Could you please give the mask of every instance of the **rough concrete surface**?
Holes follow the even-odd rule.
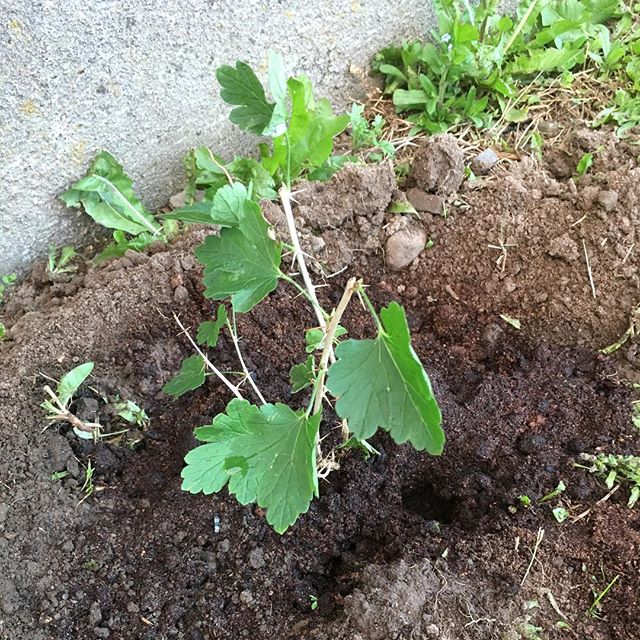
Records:
[[[112,0],[21,0],[17,3],[0,0],[0,274],[23,268],[29,260],[44,253],[50,244],[71,243],[96,231],[84,216],[59,204],[56,196],[83,173],[95,152],[104,147],[114,154],[133,178],[138,192],[149,207],[161,206],[183,181],[181,158],[194,145],[207,144],[226,155],[247,150],[252,142],[226,121],[227,107],[220,101],[213,71],[221,64],[243,59],[264,70],[268,48],[281,49],[290,72],[309,74],[321,94],[327,95],[341,108],[358,92],[359,80],[353,68],[367,69],[371,55],[387,43],[430,32],[434,21],[431,4],[406,0],[318,0],[223,2],[200,0],[139,0],[131,3]]]

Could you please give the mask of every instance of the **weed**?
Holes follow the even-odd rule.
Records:
[[[593,153],[587,152],[581,157],[577,165],[576,169],[576,173],[578,176],[582,176],[592,167],[593,163]]]
[[[385,123],[384,119],[380,114],[376,115],[370,124],[364,117],[364,106],[359,104],[353,104],[350,114],[350,120],[352,151],[356,152],[365,149],[370,149],[367,155],[367,159],[374,162],[378,162],[385,158],[393,157],[395,153],[395,149],[392,143],[381,139]]]
[[[432,42],[414,41],[384,49],[374,58],[374,70],[385,77],[385,93],[392,95],[397,112],[409,112],[408,119],[414,126],[414,131],[441,132],[459,124],[471,123],[478,128],[487,128],[496,122],[517,123],[530,118],[530,109],[541,102],[540,94],[553,83],[570,88],[578,71],[616,88],[614,104],[606,106],[594,119],[594,127],[612,121],[621,137],[640,122],[640,30],[636,28],[637,16],[620,0],[523,0],[514,17],[499,14],[499,0],[481,0],[477,5],[456,0],[440,0],[435,3],[439,26]],[[537,149],[542,145],[540,139],[530,138]]]
[[[576,464],[575,466],[586,469],[600,478],[610,491],[616,483],[626,483],[631,488],[627,506],[632,509],[640,497],[640,457],[631,455],[619,455],[600,453],[596,455],[583,453],[579,457],[585,461],[591,463],[590,466]]]
[[[135,403],[129,400],[119,400],[111,405],[118,416],[128,423],[140,427],[147,426],[149,419],[145,411]]]
[[[14,272],[11,274],[5,275],[0,278],[0,305],[3,301],[5,292],[7,287],[15,283],[17,276]]]
[[[176,397],[202,385],[210,374],[218,377],[234,396],[224,411],[194,433],[203,444],[186,454],[182,489],[211,495],[225,487],[243,504],[255,502],[266,511],[266,519],[281,534],[303,514],[319,491],[318,480],[337,467],[335,450],[323,455],[319,438],[325,404],[332,405],[341,422],[344,443],[356,443],[370,454],[376,451],[365,441],[381,427],[398,443],[410,442],[417,449],[440,455],[444,444],[440,412],[425,370],[412,348],[405,312],[395,301],[379,311],[375,309],[362,282],[351,277],[336,308],[330,312],[321,307],[300,246],[291,204],[291,185],[297,178],[327,179],[351,157],[333,155],[334,138],[355,121],[358,146],[378,142],[378,121],[364,128],[356,109],[351,116],[335,116],[327,99],[314,99],[310,82],[305,76],[287,78],[281,56],[271,53],[267,78],[271,99],[251,68],[242,62],[216,70],[222,98],[233,107],[229,118],[241,128],[272,140],[260,145],[260,161],[241,157],[228,164],[205,148],[194,149],[187,158],[188,195],[203,190],[203,198],[169,214],[164,219],[221,226],[220,234],[208,236],[195,254],[204,267],[205,297],[221,301],[214,318],[202,323],[194,339],[176,315],[176,321],[197,353],[183,361],[180,373],[163,388]],[[308,355],[304,363],[294,366],[290,373],[294,391],[309,390],[307,408],[295,409],[281,403],[267,403],[242,356],[236,321],[237,314],[249,312],[276,288],[280,280],[291,286],[309,302],[318,324],[305,332]],[[279,195],[301,283],[281,268],[283,247],[264,218],[259,202],[265,196]],[[340,321],[353,296],[357,296],[368,311],[376,331],[374,339],[345,339]],[[215,347],[221,330],[229,331],[242,371],[242,379],[237,383],[218,370],[205,351]],[[260,404],[246,401],[244,393],[252,394]]]
[[[532,504],[532,502],[529,496],[525,495],[520,495],[519,497],[518,495],[518,500],[522,506],[527,507],[525,508],[530,508]]]
[[[594,618],[601,618],[602,612],[602,601],[616,583],[620,577],[620,575],[616,575],[606,586],[601,592],[592,591],[594,599],[593,602],[587,611],[588,615]]]
[[[500,318],[508,324],[515,328],[515,329],[520,330],[521,328],[521,321],[506,314],[500,314]]]
[[[141,251],[157,240],[166,240],[174,236],[177,229],[175,221],[161,223],[146,209],[133,190],[133,183],[113,156],[106,151],[102,151],[96,155],[89,169],[87,175],[62,194],[61,198],[66,205],[72,207],[82,206],[87,214],[93,218],[98,224],[114,230],[113,237],[115,241],[97,256],[97,261],[124,255],[127,250]]]
[[[52,473],[51,475],[51,479],[54,483],[55,482],[63,479],[69,475],[69,471],[63,470],[65,471],[57,471]]]
[[[569,512],[563,507],[555,507],[552,511],[554,517],[558,523],[563,523],[569,516]]]
[[[312,611],[313,611],[317,610],[318,606],[318,597],[315,595],[311,594],[309,595],[310,603],[310,607]]]
[[[52,246],[49,250],[48,256],[47,269],[50,274],[61,274],[73,272],[76,268],[70,264],[77,255],[75,249],[71,246],[65,246],[60,249],[60,253],[58,256],[58,250]]]
[[[95,486],[93,482],[94,468],[90,460],[89,460],[86,467],[85,472],[85,480],[81,488],[84,493],[84,497],[78,502],[78,506],[88,499],[93,494],[95,490]]]
[[[554,490],[542,497],[539,501],[540,504],[544,503],[557,497],[563,493],[566,489],[565,483],[561,480],[558,484]]]

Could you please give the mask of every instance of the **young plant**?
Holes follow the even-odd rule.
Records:
[[[61,274],[73,272],[76,268],[70,264],[77,255],[75,249],[71,246],[65,246],[60,249],[60,253],[58,257],[58,250],[52,246],[49,250],[48,256],[47,269],[50,274]]]
[[[385,158],[393,157],[395,153],[395,147],[391,142],[381,139],[385,122],[384,118],[379,114],[369,123],[364,116],[364,106],[359,104],[353,104],[350,114],[350,121],[352,150],[355,152],[366,149],[370,149],[367,154],[367,159],[373,162],[378,162]]]
[[[94,362],[87,362],[76,367],[64,375],[58,383],[54,392],[49,385],[44,385],[44,391],[50,398],[43,401],[40,406],[45,412],[45,419],[51,424],[58,422],[66,422],[71,425],[75,434],[79,437],[85,439],[98,439],[100,432],[101,424],[83,421],[70,411],[69,407],[74,396],[91,373],[94,366]]]
[[[101,261],[108,258],[122,256],[128,250],[141,251],[157,240],[166,240],[176,234],[176,224],[172,220],[162,224],[146,209],[133,190],[133,183],[113,156],[106,151],[101,151],[96,156],[90,167],[86,176],[77,182],[60,196],[66,205],[72,207],[83,207],[86,213],[97,223],[107,228],[114,229],[114,242],[98,255],[96,260]]]
[[[15,283],[17,276],[15,273],[11,274],[5,275],[0,278],[0,303],[2,303],[4,298],[5,291],[7,287]]]
[[[180,373],[164,387],[167,393],[178,396],[203,384],[207,376],[216,375],[234,396],[224,411],[194,433],[203,444],[186,454],[182,487],[186,492],[212,494],[226,486],[242,505],[255,502],[266,511],[267,521],[281,534],[308,510],[311,501],[319,492],[318,479],[334,467],[332,455],[322,456],[320,432],[326,408],[333,409],[342,423],[344,440],[364,443],[381,427],[398,443],[411,442],[415,448],[439,455],[444,444],[440,412],[427,375],[412,347],[404,308],[394,302],[379,311],[375,309],[361,280],[349,279],[337,307],[329,312],[321,306],[301,249],[292,208],[291,185],[295,179],[331,172],[339,163],[333,155],[333,139],[347,127],[350,117],[334,115],[327,100],[314,98],[309,80],[304,76],[286,78],[281,57],[271,53],[268,77],[271,100],[250,66],[242,62],[220,68],[217,73],[223,99],[234,107],[229,118],[243,129],[270,138],[271,142],[260,145],[260,166],[267,171],[280,198],[301,283],[282,269],[283,242],[277,239],[263,215],[252,180],[245,184],[223,170],[227,183],[204,200],[169,214],[172,219],[220,226],[219,235],[209,235],[195,254],[204,267],[205,297],[229,303],[229,310],[220,304],[215,318],[202,323],[194,340],[176,318],[197,353],[184,361]],[[282,280],[307,299],[317,320],[317,329],[306,332],[307,360],[290,371],[294,390],[310,389],[307,406],[298,408],[266,401],[242,358],[236,320],[237,314],[248,313],[277,287]],[[258,404],[251,404],[244,396],[245,391],[214,366],[205,350],[215,347],[220,331],[226,328],[230,335],[244,375]],[[373,338],[340,340],[346,332],[339,323],[353,296],[359,297],[370,314],[376,331]]]

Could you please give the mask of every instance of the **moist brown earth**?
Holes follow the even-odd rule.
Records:
[[[364,276],[376,305],[396,299],[406,307],[415,350],[425,363],[443,412],[447,444],[439,459],[396,445],[383,433],[371,440],[381,454],[366,460],[355,451],[337,453],[341,468],[321,483],[321,496],[284,536],[275,535],[255,506],[242,507],[225,493],[206,498],[180,491],[181,458],[196,444],[191,432],[225,408],[229,393],[215,380],[175,401],[160,391],[191,350],[172,318],[174,311],[191,328],[211,315],[211,305],[202,298],[201,272],[191,253],[203,233],[194,231],[170,248],[155,247],[153,256],[133,254],[99,268],[85,267],[68,282],[49,282],[41,266],[11,297],[5,311],[10,340],[0,346],[3,380],[0,384],[0,637],[4,639],[166,638],[453,639],[579,638],[629,640],[638,636],[640,514],[626,508],[626,486],[601,503],[609,491],[575,463],[581,452],[638,453],[637,434],[631,423],[628,387],[620,383],[614,362],[593,350],[620,337],[637,302],[637,253],[632,249],[637,227],[637,170],[631,148],[617,142],[596,161],[594,174],[575,183],[552,164],[555,177],[528,161],[498,167],[474,189],[468,181],[449,202],[447,218],[421,214],[434,242],[408,270],[387,274],[381,251],[352,261],[349,275]],[[268,400],[304,404],[306,398],[290,395],[288,368],[304,359],[303,329],[314,325],[313,315],[296,294],[283,286],[240,321],[244,357]],[[146,409],[151,424],[131,437],[97,445],[80,440],[64,425],[42,430],[43,374],[56,377],[87,359],[97,363],[83,397],[132,399]],[[379,239],[384,233],[376,190],[358,201],[358,218],[369,220]],[[356,304],[343,321],[353,338],[371,335],[373,326]],[[238,369],[232,343],[223,338],[211,355],[222,369]],[[338,301],[346,272],[319,290],[328,308]],[[87,462],[95,466],[95,493],[80,503]],[[617,574],[618,581],[602,601],[599,618],[586,613],[595,598]],[[332,185],[367,183],[364,175],[345,174],[323,188],[335,202]],[[366,223],[341,219],[333,222],[348,240],[350,228],[360,233]],[[581,251],[585,239],[597,295],[593,298]],[[617,203],[604,212],[601,191],[617,191]],[[539,503],[562,479],[568,488],[560,497]],[[327,227],[313,225],[312,202],[303,218],[321,239]],[[551,510],[563,505],[571,518],[559,525]],[[499,318],[500,312],[521,319],[521,332]],[[329,420],[327,444],[338,440],[339,426]],[[622,351],[630,372],[635,366],[627,344]],[[517,497],[528,495],[532,507],[524,507]],[[62,480],[51,480],[56,471],[69,472]],[[587,187],[598,188],[589,206]]]

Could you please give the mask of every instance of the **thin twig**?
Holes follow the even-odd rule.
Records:
[[[526,580],[535,561],[538,549],[544,537],[545,533],[544,527],[538,530],[536,541],[532,552],[532,556],[528,566],[521,582],[521,586],[523,586]]]
[[[593,298],[596,299],[596,291],[594,282],[591,268],[588,256],[585,240],[583,239],[582,241],[584,253],[588,274],[590,284],[592,292]]]
[[[323,349],[319,365],[319,372],[317,384],[316,394],[314,399],[313,414],[317,414],[321,408],[324,395],[324,383],[329,360],[336,330],[352,296],[361,284],[353,277],[348,281],[340,301],[333,313],[325,332]]]
[[[214,366],[198,346],[180,320],[178,316],[174,313],[173,316],[176,322],[193,347],[201,358],[202,358],[206,365],[237,398],[244,399],[237,386],[232,383],[227,377]]]
[[[618,484],[612,488],[604,497],[600,499],[596,502],[590,507],[586,510],[574,518],[570,522],[575,523],[587,516],[596,506],[603,503],[609,499],[613,495],[617,492],[621,485]]]
[[[268,404],[255,382],[246,365],[240,349],[238,338],[233,326],[227,318],[227,327],[231,336],[240,363],[245,376],[260,401],[263,405]],[[235,317],[234,319],[234,325],[235,323]]]
[[[304,282],[317,318],[320,326],[324,330],[326,330],[327,323],[324,316],[321,312],[321,308],[316,295],[315,287],[310,277],[304,258],[299,239],[291,206],[291,193],[284,184],[279,190],[279,194],[286,218],[289,234],[291,238],[294,249],[294,256],[298,264],[302,278]]]

